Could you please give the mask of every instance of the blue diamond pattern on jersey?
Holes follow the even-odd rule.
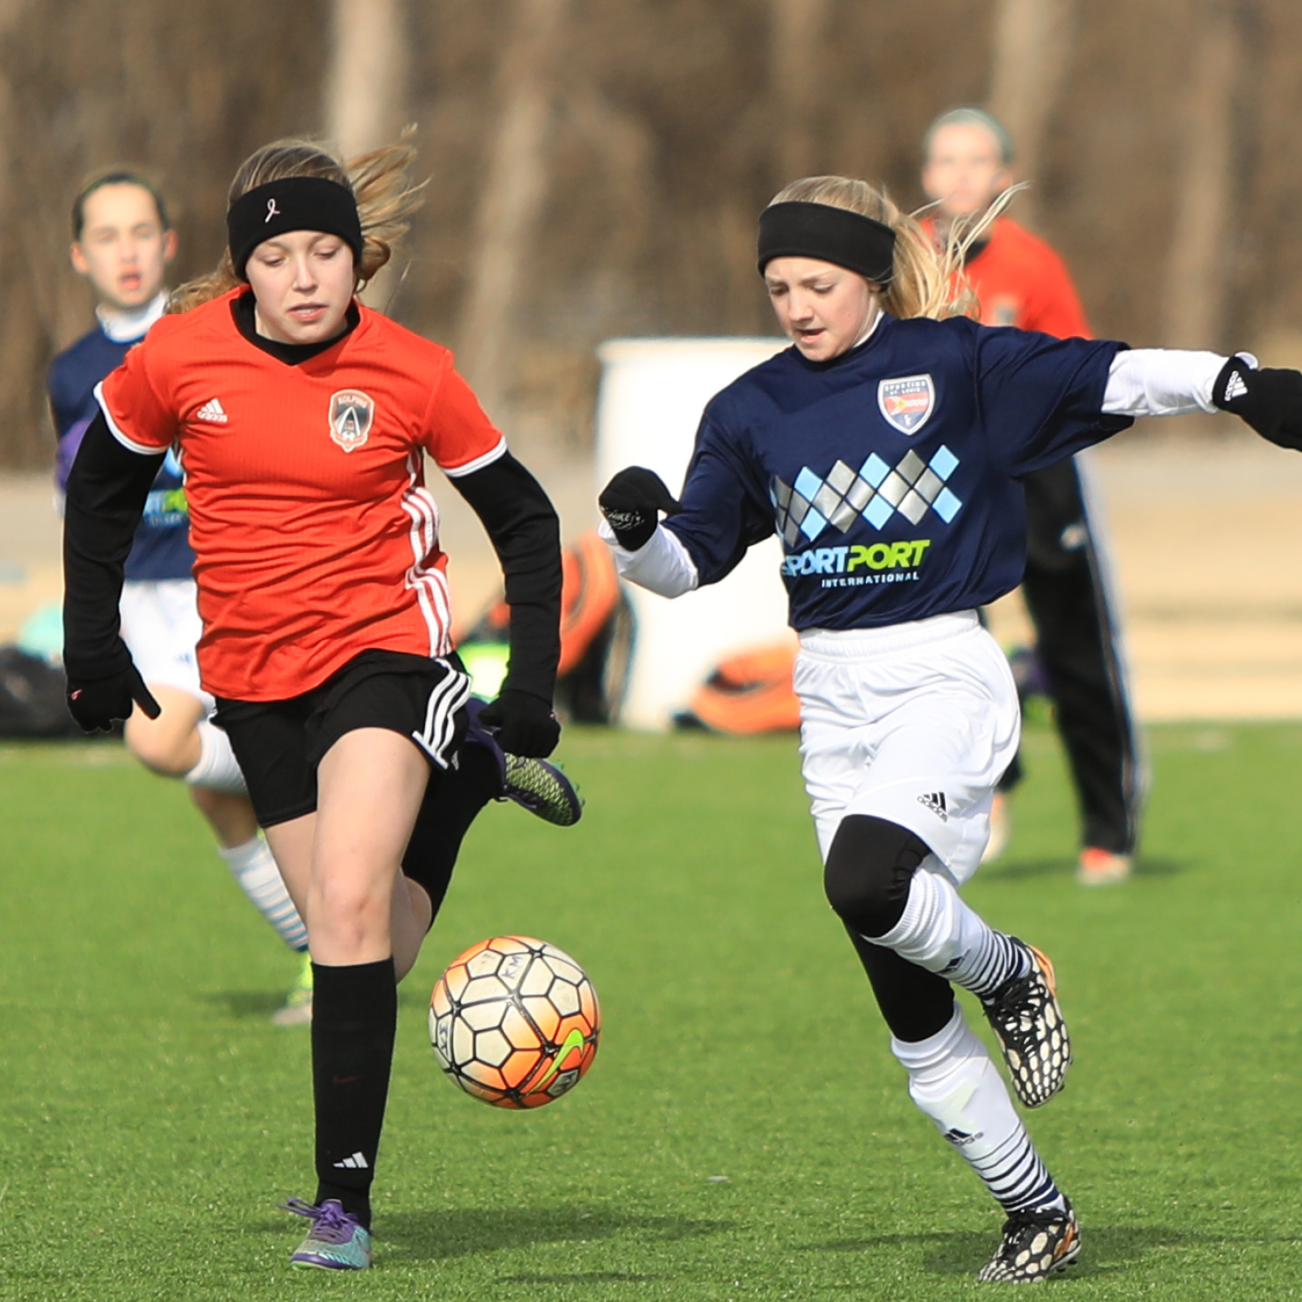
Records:
[[[857,470],[838,460],[824,479],[805,466],[790,487],[775,475],[771,492],[775,508],[777,529],[788,546],[795,547],[802,537],[811,542],[830,524],[846,534],[860,516],[880,531],[897,510],[916,526],[931,509],[946,523],[951,523],[963,504],[945,484],[961,461],[944,445],[926,463],[911,449],[893,468],[873,452]]]

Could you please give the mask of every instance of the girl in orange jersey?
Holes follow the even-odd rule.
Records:
[[[176,444],[185,463],[203,636],[198,649],[200,672],[248,781],[251,799],[308,928],[316,988],[312,1037],[318,1183],[315,1198],[286,1205],[312,1222],[292,1264],[362,1270],[371,1264],[369,1195],[387,1093],[396,1022],[396,982],[411,968],[437,909],[461,832],[489,797],[503,793],[502,755],[545,758],[560,737],[551,706],[557,660],[561,566],[556,515],[540,485],[512,456],[444,350],[361,305],[354,294],[384,265],[419,197],[406,181],[407,145],[379,149],[346,167],[315,144],[284,140],[260,149],[238,170],[229,195],[227,254],[218,272],[177,292],[177,306],[96,390],[100,408],[69,478],[65,541],[65,654],[71,711],[88,730],[154,705],[118,633],[117,610],[123,559],[159,461]],[[452,652],[448,592],[435,503],[423,485],[428,453],[480,515],[502,562],[510,611],[511,665],[499,698],[470,720],[470,682]],[[401,870],[410,837],[433,804],[439,875],[423,884]]]

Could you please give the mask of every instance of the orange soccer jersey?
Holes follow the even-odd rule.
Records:
[[[1050,246],[1009,219],[998,218],[990,230],[988,241],[966,264],[966,275],[979,300],[981,322],[986,325],[1009,326],[1051,334],[1060,338],[1091,336],[1081,303],[1064,262]]]
[[[183,315],[164,317],[97,391],[114,437],[136,452],[156,453],[178,442],[184,463],[203,635],[197,652],[204,687],[219,697],[259,701],[286,699],[311,690],[361,651],[371,648],[435,656],[450,651],[450,608],[435,502],[424,486],[423,459],[426,451],[449,476],[471,473],[502,456],[507,446],[453,366],[452,353],[362,306],[355,328],[327,350],[291,366],[242,336],[232,315],[238,289]]]

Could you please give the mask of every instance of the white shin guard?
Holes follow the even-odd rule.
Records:
[[[974,1169],[998,1202],[1009,1212],[1058,1204],[1061,1195],[1035,1151],[998,1072],[985,1047],[968,1026],[957,1004],[952,1019],[941,1031],[926,1040],[912,1043],[892,1038],[891,1050],[908,1072],[910,1095],[920,1110],[932,1120],[940,1133]]]
[[[201,748],[199,761],[183,778],[186,785],[199,786],[236,795],[247,795],[247,787],[226,733],[205,719],[198,726]]]
[[[286,887],[271,850],[263,838],[257,836],[241,846],[218,849],[243,892],[290,948],[301,952],[307,948],[307,930]]]

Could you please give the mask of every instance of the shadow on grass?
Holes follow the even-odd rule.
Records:
[[[1074,877],[1077,867],[1076,859],[1064,857],[1044,857],[1046,858],[1002,861],[983,867],[980,872],[980,880],[987,882],[1013,881],[1044,876]],[[1188,865],[1172,858],[1140,855],[1134,862],[1132,873],[1134,877],[1145,878],[1171,877],[1187,871]]]
[[[728,1228],[728,1222],[681,1217],[627,1214],[601,1208],[566,1207],[537,1209],[451,1209],[437,1212],[385,1214],[382,1236],[405,1256],[416,1259],[445,1259],[537,1244],[602,1239],[624,1236],[647,1242],[672,1242],[712,1234]]]
[[[1081,1258],[1066,1270],[1066,1278],[1103,1274],[1128,1265],[1135,1265],[1153,1254],[1182,1248],[1223,1245],[1232,1242],[1268,1243],[1297,1241],[1268,1236],[1260,1238],[1190,1232],[1168,1226],[1085,1226]],[[973,1275],[986,1263],[997,1242],[997,1229],[981,1233],[965,1231],[882,1235],[807,1246],[806,1251],[823,1252],[869,1253],[877,1249],[917,1247],[923,1248],[923,1267],[931,1273],[943,1275]]]
[[[440,1260],[542,1244],[610,1239],[617,1236],[648,1243],[667,1243],[713,1234],[731,1228],[730,1222],[681,1217],[628,1214],[582,1206],[539,1209],[483,1209],[457,1208],[425,1212],[386,1212],[377,1228],[377,1241],[394,1260]],[[511,1277],[510,1282],[638,1282],[656,1277],[602,1272],[567,1275],[523,1275]],[[284,1219],[268,1220],[249,1227],[251,1232],[284,1234]]]
[[[805,1250],[812,1252],[870,1253],[882,1249],[899,1249],[917,1246],[926,1249],[925,1268],[933,1273],[946,1274],[971,1274],[987,1261],[995,1241],[991,1234],[964,1231],[868,1236],[805,1246]]]
[[[219,1008],[231,1016],[241,1019],[266,1020],[285,1004],[285,990],[241,990],[215,992],[203,996],[203,1001]]]
[[[530,1274],[526,1273],[499,1277],[495,1282],[502,1284],[548,1285],[591,1285],[607,1283],[648,1283],[663,1280],[665,1276],[611,1272],[577,1272],[568,1274],[548,1273]]]

